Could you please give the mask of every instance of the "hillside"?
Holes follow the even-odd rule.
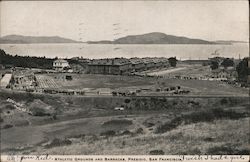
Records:
[[[216,44],[215,42],[205,41],[207,40],[195,39],[191,39],[191,38],[175,36],[157,32],[153,32],[153,33],[144,34],[140,35],[131,35],[117,39],[113,41],[90,41],[87,43],[92,44]]]
[[[13,35],[8,35],[0,38],[0,44],[24,44],[41,43],[78,43],[80,42],[76,41],[70,39],[57,36],[43,36],[39,37],[31,36]]]

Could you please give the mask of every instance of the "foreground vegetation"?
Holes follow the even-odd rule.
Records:
[[[0,92],[1,127],[1,151],[4,155],[5,153],[26,154],[39,154],[43,153],[58,154],[246,154],[249,150],[247,143],[249,139],[249,122],[250,116],[248,108],[249,104],[247,97],[222,97],[218,98],[214,97],[135,97],[71,97],[51,95],[37,95],[25,93],[20,94],[7,92]],[[22,112],[16,109],[11,103],[6,100],[10,98],[21,104],[29,110],[39,109],[38,113],[32,113]],[[126,109],[121,112],[113,109],[121,106]]]

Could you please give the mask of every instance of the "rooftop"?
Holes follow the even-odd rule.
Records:
[[[53,62],[60,63],[67,63],[67,61],[63,59],[58,59]]]

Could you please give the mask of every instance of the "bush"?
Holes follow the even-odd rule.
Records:
[[[201,155],[202,154],[200,150],[201,149],[195,148],[194,149],[190,149],[188,152],[188,154],[193,155]]]
[[[10,124],[7,124],[3,126],[3,130],[4,129],[12,128],[14,126]]]
[[[37,116],[48,116],[51,115],[47,113],[44,109],[36,107],[35,107],[31,109],[30,110],[32,115]]]
[[[209,137],[205,138],[204,137],[204,141],[209,142],[213,142],[215,138]]]
[[[226,110],[218,108],[213,108],[215,109],[207,110],[203,110],[198,112],[194,112],[186,115],[180,116],[175,118],[169,122],[165,123],[164,124],[157,127],[155,133],[163,133],[171,130],[177,127],[181,124],[183,123],[185,124],[189,124],[201,122],[211,122],[215,120],[222,119],[237,119],[249,116],[249,113],[239,113],[232,110]]]
[[[135,133],[138,134],[143,134],[143,128],[138,128]]]
[[[111,120],[103,123],[103,126],[111,125],[115,124],[116,125],[130,125],[134,123],[130,120],[122,119],[124,120]]]
[[[130,104],[130,99],[125,99],[124,102],[128,104],[129,102]]]
[[[34,101],[35,97],[32,93],[27,93],[26,98],[27,103],[29,103]]]
[[[221,104],[222,105],[227,104],[228,103],[227,99],[223,98],[223,100],[222,98],[220,102]]]
[[[143,125],[144,125],[148,128],[152,127],[156,124],[149,122],[145,121],[144,123],[143,121]]]
[[[176,117],[178,118],[175,118],[169,122],[165,123],[164,124],[157,127],[155,133],[163,133],[171,130],[175,128],[181,124],[182,122],[182,118],[180,117]]]
[[[25,120],[20,120],[16,122],[15,121],[15,125],[16,127],[21,126],[28,126],[29,125],[29,121]]]
[[[162,150],[153,150],[148,153],[151,155],[164,155],[164,151]]]
[[[16,108],[11,104],[9,104],[4,107],[9,110],[14,110]]]
[[[133,133],[128,130],[126,130],[124,131],[119,135],[131,135]]]
[[[47,148],[57,147],[62,146],[73,144],[72,143],[70,140],[66,139],[63,140],[61,139],[56,138],[52,140],[51,143],[50,143],[44,146]]]
[[[116,134],[116,132],[112,130],[108,130],[110,131],[107,131],[100,133],[100,136],[104,136],[108,137],[111,136],[115,136]]]
[[[234,146],[230,145],[226,145],[222,146],[216,146],[208,149],[207,154],[214,155],[249,155],[249,152],[250,150],[244,149],[238,149]]]
[[[72,135],[68,137],[70,138],[79,138],[84,139],[86,135],[84,134],[80,134],[76,135]]]

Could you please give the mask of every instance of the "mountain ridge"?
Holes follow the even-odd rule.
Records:
[[[78,43],[99,44],[221,44],[230,45],[234,43],[249,43],[244,41],[224,40],[209,41],[201,39],[190,38],[182,36],[168,35],[164,33],[158,32],[151,32],[153,33],[149,33],[137,35],[130,35],[126,36],[116,39],[113,41],[109,40],[91,41],[84,42],[80,41],[73,40],[71,39],[58,36],[26,36],[13,34],[0,37],[0,44],[23,44],[54,43]]]
[[[65,38],[57,36],[28,36],[18,35],[12,34],[14,35],[8,35],[1,37],[0,38],[0,44],[25,44],[48,43],[81,43],[80,41],[76,41],[68,38]]]
[[[151,32],[153,33],[149,33],[137,35],[130,35],[123,37],[117,39],[113,41],[104,40],[100,41],[89,41],[86,43],[93,44],[217,44],[216,42],[208,41],[200,39],[196,39],[180,36],[168,35],[164,33],[158,32]]]

